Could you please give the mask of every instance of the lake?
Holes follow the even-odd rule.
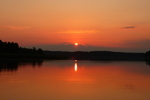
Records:
[[[0,64],[0,100],[150,100],[150,66],[144,62],[139,62],[117,61],[112,61],[114,62],[108,61],[90,61],[58,60],[51,60],[53,61],[46,60],[48,61],[30,62],[4,62]]]

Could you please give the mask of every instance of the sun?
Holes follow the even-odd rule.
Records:
[[[73,44],[76,46],[78,46],[78,43]]]

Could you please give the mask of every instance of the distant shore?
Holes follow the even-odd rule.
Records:
[[[30,48],[24,48],[19,46],[18,43],[10,42],[4,42],[0,40],[0,59],[24,59],[33,60],[40,59],[45,60],[43,59],[54,60],[88,60],[93,60],[110,61],[150,61],[150,51],[149,51],[145,53],[139,53],[121,52],[103,51],[88,51],[90,52],[84,51],[77,51],[73,52],[65,51],[45,51],[40,48],[34,48],[36,47]]]
[[[81,51],[72,52],[56,51],[43,51],[43,54],[33,54],[29,53],[31,54],[15,53],[8,53],[0,54],[0,59],[30,59],[28,60],[35,59],[41,59],[58,60],[70,60],[68,59],[77,60],[94,60],[111,61],[145,61],[146,57],[145,59],[145,53],[131,53],[119,52],[103,51],[93,51],[89,52]]]

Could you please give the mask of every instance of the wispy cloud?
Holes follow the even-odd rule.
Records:
[[[149,43],[150,45],[150,39],[140,39],[142,40],[138,39],[140,40],[130,40],[126,41],[128,40],[124,41],[121,41],[117,43],[115,43],[119,46],[123,46],[131,49],[135,49],[135,51],[144,51],[144,52],[149,50],[150,46]]]
[[[29,29],[31,27],[25,26],[3,26],[6,27],[12,30],[18,30]]]
[[[129,26],[125,27],[121,27],[124,29],[132,29],[136,27],[134,26]]]
[[[80,44],[77,46],[76,47],[73,43],[65,42],[67,43],[56,44],[38,45],[26,46],[29,48],[35,47],[38,48],[42,48],[43,50],[58,51],[111,51],[126,52],[145,52],[149,50],[150,46],[149,43],[150,45],[150,40],[139,40],[135,41],[131,40],[133,41],[129,40],[131,41],[121,41],[117,43],[116,42],[117,47],[109,47],[97,46],[93,46],[86,44]],[[123,47],[123,48],[121,47],[122,45]]]
[[[76,31],[77,30],[71,30],[67,31],[62,31],[57,33],[93,33],[98,31],[89,30],[91,31],[78,30]]]

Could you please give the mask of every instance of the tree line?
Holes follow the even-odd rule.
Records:
[[[12,42],[3,42],[1,39],[0,42],[0,59],[45,59],[58,60],[67,59],[84,60],[105,60],[107,61],[118,60],[137,61],[142,61],[147,60],[145,61],[150,62],[150,51],[149,51],[145,53],[132,53],[120,52],[102,51],[92,51],[88,52],[84,51],[68,52],[60,51],[44,51],[41,49],[40,48],[36,49],[35,47],[31,48],[24,48],[19,46],[18,43]]]
[[[12,42],[3,42],[1,39],[0,42],[0,54],[15,54],[13,53],[17,54],[16,53],[20,54],[18,53],[23,54],[21,53],[26,54],[43,54],[43,50],[39,48],[40,49],[36,49],[35,47],[28,49],[30,48],[24,48],[19,46],[18,43]]]
[[[150,50],[146,52],[146,61],[150,61]]]
[[[42,49],[38,48],[37,50],[35,47],[31,48],[25,48],[18,45],[18,43],[12,42],[3,42],[1,39],[0,41],[0,59],[42,59],[44,58],[44,54]]]

